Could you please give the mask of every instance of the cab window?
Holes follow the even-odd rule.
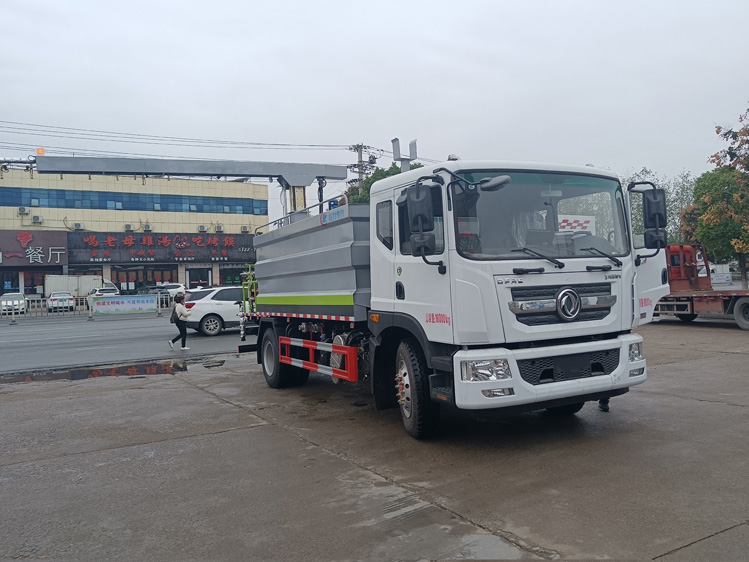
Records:
[[[376,205],[376,227],[377,237],[384,246],[391,250],[393,249],[393,226],[392,205],[392,201],[384,201]]]

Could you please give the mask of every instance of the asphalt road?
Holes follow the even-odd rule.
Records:
[[[208,337],[188,328],[187,351],[181,351],[179,342],[172,352],[166,342],[178,334],[176,327],[169,322],[169,316],[166,312],[161,318],[152,314],[101,316],[90,322],[86,316],[56,316],[18,319],[16,325],[10,325],[10,319],[3,317],[0,321],[0,374],[34,371],[41,371],[74,366],[89,366],[105,364],[129,363],[151,359],[190,357],[217,353],[236,352],[240,341],[238,330],[228,330],[215,337]]]
[[[3,508],[0,529],[0,559],[107,560],[494,560],[517,559],[570,560],[745,561],[749,542],[749,455],[745,449],[749,425],[749,335],[728,322],[698,320],[691,324],[662,320],[641,330],[649,363],[649,381],[611,402],[611,413],[601,413],[590,403],[576,416],[561,419],[535,412],[507,419],[477,418],[446,410],[437,439],[419,442],[406,435],[398,411],[374,412],[371,397],[359,387],[313,375],[305,387],[280,390],[268,389],[253,358],[229,353],[172,375],[0,384],[0,493]]]

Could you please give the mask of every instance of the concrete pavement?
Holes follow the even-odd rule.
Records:
[[[80,366],[108,365],[158,359],[186,358],[236,351],[240,341],[238,330],[227,330],[214,337],[206,337],[193,330],[188,330],[188,351],[170,350],[166,342],[178,334],[177,328],[169,322],[168,314],[161,317],[150,314],[101,315],[93,321],[88,321],[86,316],[65,316],[32,318],[24,319],[14,326],[0,322],[0,375],[36,371],[43,371]]]
[[[30,557],[69,560],[265,560],[494,559],[745,560],[749,519],[746,454],[749,335],[727,322],[662,321],[642,329],[650,368],[649,382],[612,401],[612,411],[604,415],[590,403],[575,417],[564,419],[534,413],[501,420],[446,412],[438,439],[418,443],[405,434],[397,411],[375,412],[368,394],[354,385],[338,384],[314,375],[306,387],[278,391],[268,388],[252,358],[223,354],[224,365],[206,368],[199,363],[176,375],[0,385],[0,493],[4,505],[0,539],[0,558]]]

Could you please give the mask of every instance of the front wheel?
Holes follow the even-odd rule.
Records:
[[[749,330],[749,297],[742,297],[735,303],[734,308],[734,318],[737,324],[741,329],[745,330]]]
[[[401,342],[397,349],[395,361],[396,373],[396,394],[405,428],[410,435],[417,439],[423,439],[433,436],[437,429],[439,421],[439,405],[431,401],[429,391],[428,372],[423,352],[417,342],[410,337]]]
[[[210,315],[205,317],[201,320],[199,328],[202,333],[207,336],[215,336],[219,334],[223,328],[223,324],[222,319],[214,315]]]

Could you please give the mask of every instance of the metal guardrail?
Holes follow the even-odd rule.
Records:
[[[74,306],[72,308],[68,307],[50,307],[48,299],[43,297],[40,298],[31,296],[26,298],[25,306],[18,310],[14,309],[8,311],[2,310],[2,306],[0,306],[0,321],[4,322],[8,321],[12,324],[16,324],[18,320],[49,317],[49,318],[60,317],[80,317],[84,316],[93,317],[93,310],[90,308],[87,297],[76,297]],[[157,316],[162,316],[166,313],[169,313],[174,301],[172,295],[167,298],[157,298],[157,308],[156,312]]]

